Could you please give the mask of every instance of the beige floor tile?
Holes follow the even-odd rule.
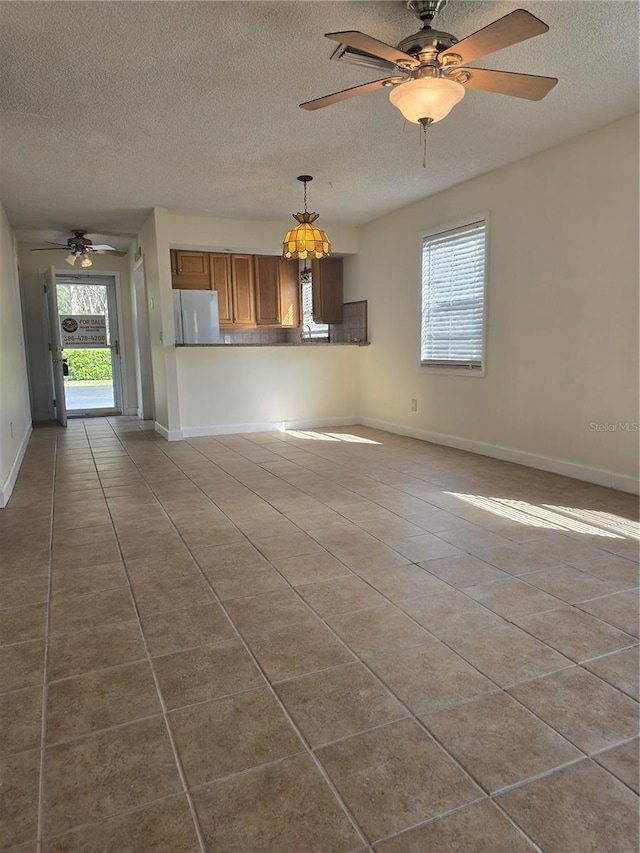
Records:
[[[216,571],[233,568],[244,568],[256,566],[264,567],[268,565],[267,561],[250,542],[242,542],[203,548],[193,548],[193,555],[197,562],[207,573],[211,570]]]
[[[369,521],[359,521],[358,526],[378,539],[383,540],[396,539],[422,535],[424,532],[423,528],[402,518],[393,518],[387,519],[383,518]]]
[[[47,723],[46,742],[50,744],[75,738],[97,731],[160,713],[161,709],[150,667],[146,660],[113,668],[96,671],[53,682],[49,685],[47,701]]]
[[[469,699],[481,693],[496,690],[495,685],[456,654],[436,640],[431,640],[426,644],[398,651],[390,652],[367,658],[368,665],[412,711],[435,711],[457,702]]]
[[[53,543],[54,547],[60,546],[81,548],[86,545],[101,542],[106,542],[115,543],[114,526],[110,523],[103,524],[77,528],[66,530],[62,528],[55,528],[53,535]],[[78,511],[82,514],[83,508],[81,504]]]
[[[46,751],[44,794],[44,836],[54,835],[67,831],[80,824],[106,817],[156,799],[179,793],[182,789],[165,724],[161,717],[134,723],[77,740],[49,747]]]
[[[200,574],[199,568],[189,553],[176,553],[160,557],[145,557],[125,561],[127,573],[134,588],[140,584],[171,580]]]
[[[399,553],[408,558],[411,562],[426,561],[452,556],[459,556],[462,552],[458,548],[435,535],[427,532],[417,536],[389,540],[387,544]]]
[[[639,740],[634,740],[593,756],[594,760],[631,788],[637,795],[640,791],[639,772],[640,761],[639,750]]]
[[[345,801],[370,841],[382,838],[470,802],[482,796],[480,789],[469,779],[416,723],[411,721],[401,721],[365,734],[359,735],[318,750],[317,754]]]
[[[253,596],[226,601],[225,606],[237,629],[245,636],[263,633],[291,624],[304,621],[313,617],[313,612],[293,590],[285,589]]]
[[[0,682],[2,689],[7,691],[42,684],[44,675],[45,645],[44,640],[29,641],[0,647]]]
[[[263,678],[240,641],[229,640],[159,657],[153,660],[160,686],[167,708],[172,709],[244,691],[264,684]]]
[[[56,510],[53,523],[55,531],[60,531],[73,530],[103,525],[111,523],[111,517],[104,501],[99,501],[97,507],[91,509],[90,502],[86,505],[82,506],[82,511],[65,511],[64,503],[61,510]]]
[[[18,539],[7,543],[0,543],[0,579],[21,578],[47,574],[49,570],[50,556],[49,547],[34,547],[33,540],[27,540],[26,544],[24,540]]]
[[[541,549],[541,540],[516,544],[504,545],[496,548],[479,551],[477,555],[487,562],[512,575],[518,575],[559,565],[565,561],[547,553]]]
[[[236,633],[221,607],[215,602],[210,604],[152,613],[142,619],[143,631],[152,655],[160,655],[236,637]]]
[[[72,598],[59,599],[51,602],[50,613],[50,634],[64,633],[113,623],[130,621],[136,618],[136,614],[130,592],[128,588],[118,588]]]
[[[104,542],[100,541],[71,546],[63,545],[55,546],[53,550],[53,558],[52,565],[54,571],[76,568],[82,568],[96,566],[102,564],[120,562],[120,552],[116,542]]]
[[[158,613],[208,603],[214,603],[214,595],[206,580],[200,575],[193,575],[186,577],[168,580],[159,580],[146,584],[137,584],[134,591],[137,606],[142,618]]]
[[[620,589],[625,589],[636,587],[640,584],[640,575],[638,564],[622,557],[616,556],[611,554],[594,559],[576,562],[574,566],[599,578],[603,581],[615,585]]]
[[[125,561],[144,557],[152,557],[163,558],[173,554],[186,554],[186,547],[176,532],[156,534],[152,533],[148,535],[119,541]]]
[[[383,605],[387,603],[386,599],[357,577],[351,576],[322,582],[303,585],[299,586],[297,590],[304,600],[321,616],[326,616],[370,608]]]
[[[536,849],[498,809],[490,801],[461,810],[450,816],[435,821],[423,827],[408,832],[394,839],[376,846],[378,853],[448,853],[505,853],[532,853]]]
[[[309,533],[320,545],[332,552],[339,550],[351,550],[364,546],[377,544],[375,538],[355,525],[348,523],[337,527],[329,527],[325,528],[311,529]]]
[[[579,662],[636,644],[636,639],[588,614],[574,608],[564,607],[555,610],[515,620],[516,624],[526,631],[573,660]]]
[[[170,719],[189,785],[193,787],[304,751],[304,746],[269,689],[261,688],[240,695],[203,703],[171,713]]]
[[[445,639],[462,634],[488,630],[505,624],[503,619],[456,590],[447,587],[447,591],[438,594],[407,599],[397,603],[401,608],[430,632],[441,639]]]
[[[55,568],[52,574],[52,600],[71,597],[121,587],[126,587],[128,583],[123,564],[119,561],[85,568],[73,569],[65,569]]]
[[[0,609],[18,607],[46,602],[48,594],[48,575],[10,578],[0,581]]]
[[[430,638],[428,634],[394,605],[386,605],[381,607],[345,614],[340,614],[329,617],[327,621],[336,632],[359,657],[366,657],[388,651],[406,648],[424,643]]]
[[[159,853],[199,853],[200,847],[189,808],[185,797],[172,797],[156,803],[110,818],[99,823],[84,826],[45,842],[44,853],[136,853],[140,851]]]
[[[638,706],[635,701],[579,667],[575,667],[510,688],[509,693],[582,750],[590,754],[601,750],[632,737],[637,733],[638,721]]]
[[[286,558],[274,558],[272,562],[275,567],[294,587],[302,584],[318,582],[338,577],[351,575],[351,571],[329,553],[322,551],[317,553]]]
[[[355,658],[319,619],[287,626],[264,634],[248,636],[248,643],[270,681],[274,682],[350,662]]]
[[[619,853],[634,853],[637,849],[637,798],[628,788],[591,761],[585,761],[518,788],[499,797],[498,802],[545,853],[598,853],[602,851],[615,851]]]
[[[639,603],[639,597],[637,592],[622,592],[589,601],[584,601],[579,604],[579,609],[586,612],[634,637],[640,636],[639,619],[640,608]]]
[[[443,530],[438,533],[438,536],[461,550],[472,554],[480,550],[485,550],[498,547],[509,544],[509,540],[501,536],[494,531],[491,531],[479,526],[470,525],[462,528],[458,527],[450,530]]]
[[[571,661],[524,632],[514,625],[506,623],[493,629],[453,635],[447,639],[448,644],[467,661],[499,685],[503,687],[524,680],[547,674],[571,665]]]
[[[195,792],[194,799],[208,849],[230,853],[283,853],[287,851],[303,851],[307,853],[346,853],[362,848],[362,842],[320,773],[308,756],[300,756],[253,770],[230,779],[215,782]]]
[[[359,663],[341,666],[291,680],[278,684],[276,690],[296,723],[310,743],[312,747],[354,734],[406,716],[407,712],[402,707],[376,679]]]
[[[452,586],[460,588],[467,588],[505,579],[507,575],[502,571],[482,560],[472,555],[459,553],[459,555],[437,559],[430,559],[419,564],[424,569]]]
[[[609,584],[595,577],[570,566],[560,566],[527,574],[526,582],[568,603],[576,603],[614,592],[615,588]]]
[[[449,586],[423,569],[414,565],[408,565],[382,569],[362,569],[357,573],[368,583],[385,596],[393,601],[398,602],[405,599],[434,594],[449,590]]]
[[[504,693],[491,693],[461,705],[428,715],[421,715],[421,719],[438,740],[487,791],[491,793],[546,772],[580,757],[581,753],[567,741]]]
[[[40,765],[40,749],[11,755],[0,759],[0,783],[2,814],[2,821],[0,821],[0,849],[5,849],[36,839],[38,824],[38,793]]]
[[[219,598],[224,601],[234,598],[248,597],[279,590],[288,590],[287,584],[280,574],[266,562],[262,565],[214,570],[204,570],[211,584]]]
[[[618,652],[596,659],[584,664],[583,667],[638,701],[640,697],[639,692],[639,677],[640,671],[639,648],[637,647]]]
[[[137,623],[132,621],[112,624],[66,634],[59,634],[49,639],[48,677],[53,680],[144,659],[146,655],[141,633]]]
[[[14,691],[9,693],[0,694],[0,755],[24,751],[40,747],[42,724],[42,686],[37,686]]]
[[[529,585],[529,578],[533,576],[528,574],[526,583],[515,577],[465,589],[465,593],[476,601],[497,614],[508,620],[562,607],[562,601],[536,588]]]
[[[26,641],[40,638],[45,636],[46,618],[46,604],[38,604],[22,607],[0,610],[0,645]]]
[[[291,557],[306,554],[317,553],[322,550],[320,545],[309,535],[301,531],[294,533],[290,533],[280,536],[272,536],[254,540],[253,543],[258,550],[268,559],[283,557]]]
[[[330,548],[333,554],[352,571],[357,572],[364,570],[383,569],[409,564],[409,560],[385,544],[373,541],[375,542],[351,547],[340,547]]]

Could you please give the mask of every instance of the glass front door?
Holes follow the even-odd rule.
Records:
[[[115,413],[121,413],[119,346],[117,332],[115,289],[114,281],[105,276],[98,279],[89,276],[74,278],[58,275],[56,281],[57,310],[60,330],[64,377],[64,387],[66,407],[69,416]]]

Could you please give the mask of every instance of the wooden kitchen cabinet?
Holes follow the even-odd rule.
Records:
[[[255,256],[255,278],[256,324],[259,326],[298,327],[300,322],[300,297],[298,264],[296,260],[290,260],[275,256]]]
[[[300,292],[299,269],[298,261],[279,257],[280,325],[284,327],[298,327],[300,323]]]
[[[170,257],[172,276],[172,288],[177,289],[210,289],[210,274],[208,253],[178,250],[170,250]]]
[[[256,326],[254,269],[254,256],[247,255],[231,254],[231,280],[233,325]]]
[[[279,271],[279,258],[275,256],[255,256],[255,295],[256,325],[263,325],[276,326],[280,324],[280,294]]]
[[[218,253],[209,253],[210,279],[211,289],[218,291],[218,301],[219,321],[220,325],[228,325],[233,323],[233,306],[232,283],[231,258],[230,254]]]
[[[312,273],[313,318],[315,322],[325,324],[342,322],[343,316],[343,258],[324,258],[319,260],[313,260],[311,265]]]

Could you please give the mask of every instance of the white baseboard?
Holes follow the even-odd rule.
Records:
[[[32,431],[32,423],[29,422],[12,466],[6,479],[0,490],[0,509],[6,506],[13,491],[19,472],[29,441]]]
[[[358,420],[361,424],[386,431],[495,458],[577,479],[634,494],[639,494],[639,482],[632,477],[573,463],[507,447],[499,446],[464,438],[425,430],[365,417]]]
[[[358,417],[347,417],[303,420],[297,421],[267,422],[243,424],[229,424],[205,426],[201,427],[182,428],[180,438],[188,438],[232,434],[317,428],[353,425],[360,422]]]

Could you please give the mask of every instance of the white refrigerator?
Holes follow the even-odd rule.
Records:
[[[176,344],[209,344],[220,343],[219,315],[218,310],[218,291],[192,290],[173,290],[175,330]]]

